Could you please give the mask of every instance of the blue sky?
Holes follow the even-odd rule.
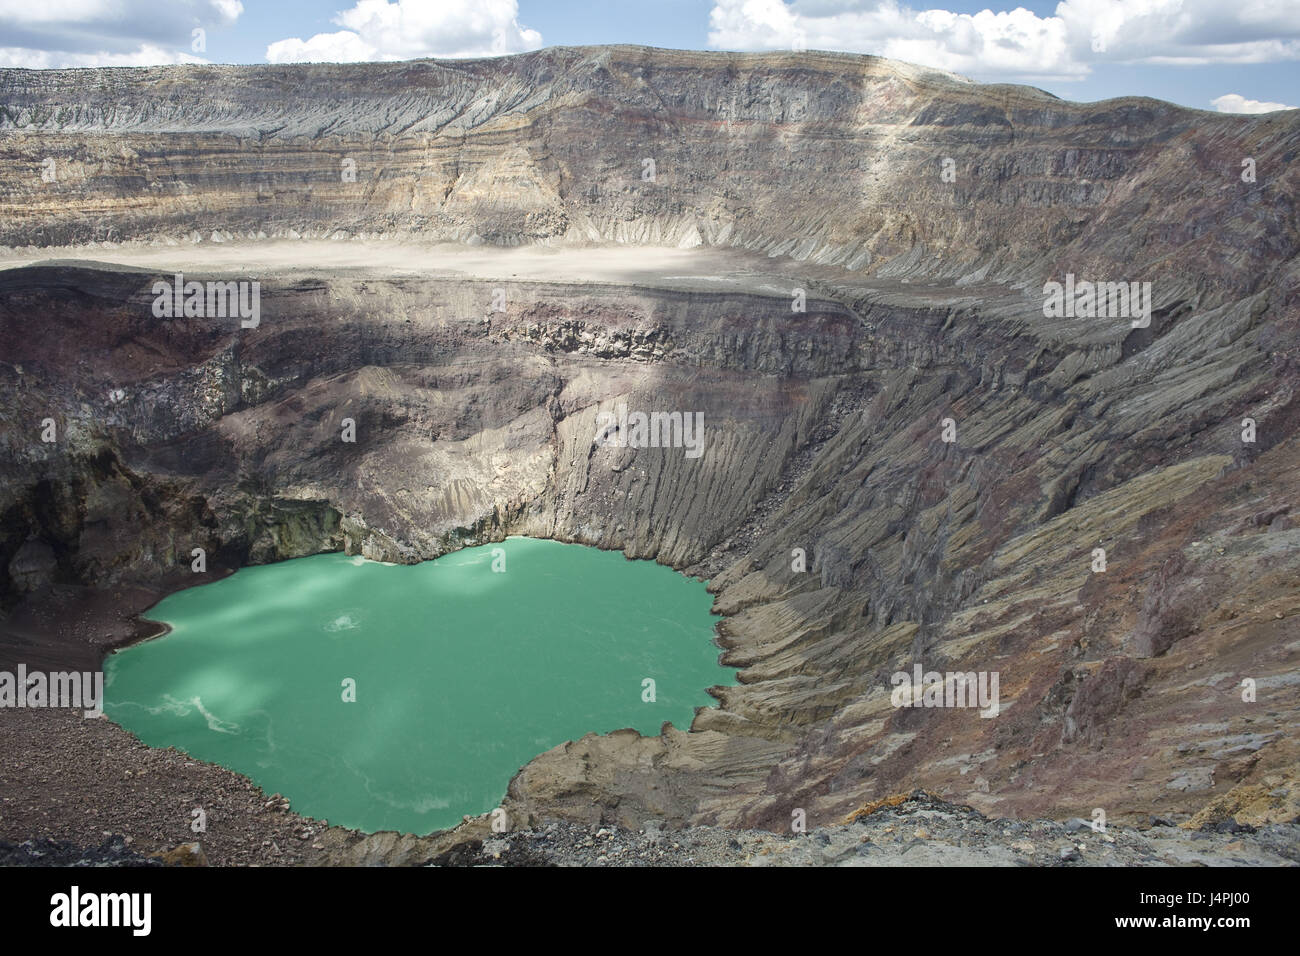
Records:
[[[984,81],[1029,83],[1066,98],[1088,101],[1129,94],[1148,95],[1199,108],[1249,112],[1300,105],[1300,0],[1070,0],[997,4],[952,0],[912,3],[901,0],[608,0],[603,4],[588,0],[43,0],[0,0],[0,66],[44,67],[145,64],[196,61],[235,63],[389,60],[417,57],[497,55],[556,45],[630,43],[698,50],[834,49],[883,55],[957,72]],[[205,31],[196,45],[193,29]]]

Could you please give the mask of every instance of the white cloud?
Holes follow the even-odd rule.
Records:
[[[186,63],[203,63],[207,61],[189,54],[173,50],[166,50],[145,44],[135,51],[121,54],[104,52],[88,54],[67,53],[60,51],[44,51],[13,47],[0,47],[0,68],[54,69],[84,67],[147,66]]]
[[[0,0],[0,21],[4,21],[6,46],[0,47],[0,67],[51,68],[154,65],[206,61],[193,50],[193,30],[233,25],[243,12],[242,0]]]
[[[843,0],[835,4],[786,3],[781,0],[717,0],[710,14],[709,46],[727,49],[789,49],[793,46],[869,53],[964,73],[1008,72],[1021,74],[1082,75],[1087,69],[1071,58],[1064,24],[1057,18],[1044,19],[1023,8],[997,13],[987,10],[971,15],[939,10],[916,11],[892,1]]]
[[[1103,49],[1095,52],[1098,59],[1124,62],[1191,65],[1257,63],[1300,59],[1300,4],[1289,0],[1095,0],[1064,0],[1055,10],[1074,37],[1100,41]]]
[[[89,20],[102,15],[111,9],[112,5],[108,0],[50,0],[44,3],[23,2],[23,0],[0,0],[0,17],[8,22],[31,23],[73,23],[84,20]]]
[[[224,21],[233,23],[242,13],[244,9],[243,4],[238,0],[211,0],[213,6],[218,12]]]
[[[1280,103],[1260,101],[1246,98],[1238,94],[1233,93],[1214,98],[1211,103],[1217,111],[1227,113],[1259,114],[1281,110],[1287,110],[1300,108]]]
[[[62,24],[67,25],[105,20],[114,20],[126,23],[146,17],[154,18],[167,9],[178,10],[184,16],[206,17],[210,19],[214,13],[218,20],[232,24],[242,13],[244,8],[241,0],[165,0],[150,3],[146,0],[43,0],[37,4],[30,0],[0,0],[0,18],[10,22]]]
[[[375,59],[375,49],[357,34],[349,31],[342,31],[334,33],[317,34],[304,41],[294,37],[269,44],[266,53],[267,61],[273,63],[316,62],[354,62]]]
[[[1052,16],[1041,17],[1021,7],[1001,12],[956,13],[943,9],[917,10],[893,0],[716,0],[710,14],[709,45],[716,48],[756,50],[800,47],[870,53],[981,77],[1081,79],[1106,62],[1166,64],[1257,63],[1300,59],[1300,2],[1286,0],[1061,0]]]
[[[265,55],[269,62],[323,61],[340,62],[395,60],[434,56],[451,58],[502,55],[538,49],[543,43],[539,32],[519,26],[517,0],[443,0],[434,4],[424,0],[358,0],[355,6],[336,15],[332,22],[346,29],[337,32],[316,34],[306,40],[291,37],[270,44]]]

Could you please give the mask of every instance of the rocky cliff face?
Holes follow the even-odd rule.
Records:
[[[1297,116],[1225,117],[1132,99],[1085,106],[861,56],[685,54],[619,46],[458,63],[0,73],[1,232],[12,268],[0,271],[1,557],[6,657],[83,657],[138,630],[131,614],[163,590],[193,583],[191,549],[205,549],[208,572],[337,548],[407,562],[516,533],[615,547],[712,578],[726,658],[740,676],[691,727],[583,738],[537,757],[512,783],[507,807],[518,817],[788,827],[793,810],[830,822],[868,801],[918,786],[1002,815],[1240,811],[1256,822],[1294,818],[1300,546],[1297,518]],[[261,322],[154,316],[152,284],[182,268],[187,279],[260,281]],[[619,408],[704,413],[705,451],[602,446],[597,419]],[[1152,282],[1151,319],[1044,317],[1044,281]],[[894,674],[922,670],[998,675],[999,709],[896,707]],[[530,247],[474,263],[427,240]],[[599,268],[607,246],[627,248],[615,268]]]
[[[606,47],[550,50],[503,59],[375,65],[0,71],[0,128],[5,134],[0,243],[48,245],[109,240],[259,235],[350,236],[401,233],[509,245],[559,239],[661,245],[730,245],[891,276],[1042,281],[1068,271],[1160,280],[1164,301],[1190,289],[1239,294],[1256,290],[1277,267],[1293,261],[1296,245],[1296,116],[1290,113],[1247,118],[1192,111],[1145,98],[1076,105],[1026,87],[989,86],[879,58],[816,53],[737,55]],[[1254,161],[1255,183],[1240,180],[1246,159]]]

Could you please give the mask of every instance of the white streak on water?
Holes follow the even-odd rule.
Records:
[[[220,733],[233,734],[238,734],[238,725],[221,720],[206,709],[197,695],[191,701],[200,714],[205,718],[209,729]]]

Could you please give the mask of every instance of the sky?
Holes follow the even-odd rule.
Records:
[[[956,72],[980,81],[1026,83],[1070,100],[1091,101],[1124,95],[1146,95],[1201,109],[1255,113],[1300,106],[1300,0],[1064,0],[1016,5],[937,0],[938,6],[889,0],[527,0],[0,0],[0,67],[50,68],[202,62],[254,63],[386,61],[426,57],[496,56],[554,46],[625,43],[693,50],[831,50],[875,54]]]

